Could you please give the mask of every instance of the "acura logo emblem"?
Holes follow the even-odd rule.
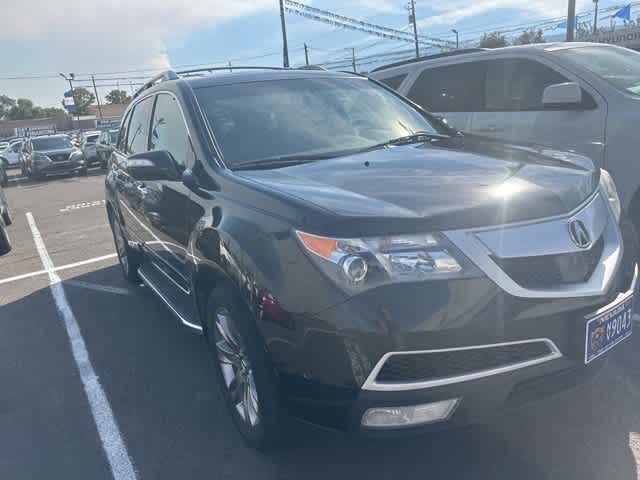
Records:
[[[584,225],[581,221],[576,219],[572,219],[568,224],[569,234],[571,239],[577,247],[582,249],[586,249],[590,247],[592,243],[589,233]]]

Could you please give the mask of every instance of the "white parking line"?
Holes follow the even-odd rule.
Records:
[[[95,201],[87,202],[82,202],[66,206],[58,211],[62,212],[66,212],[86,208],[106,205],[106,200],[99,200]]]
[[[114,258],[118,255],[114,253],[77,262],[60,266],[52,269],[56,272],[60,271],[75,268],[89,264],[96,263]],[[0,279],[0,285],[2,284],[9,283],[32,277],[49,273],[46,269],[27,273],[3,279]]]
[[[50,287],[57,309],[64,324],[72,352],[91,410],[98,433],[111,470],[113,480],[135,480],[137,477],[109,402],[96,374],[75,316],[67,300],[64,289],[32,215],[29,211],[26,216],[36,247],[44,268],[49,276]]]

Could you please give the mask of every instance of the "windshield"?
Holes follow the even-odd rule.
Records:
[[[37,151],[46,150],[60,149],[71,148],[72,146],[71,142],[69,137],[65,136],[59,137],[36,138],[32,140],[33,149]]]
[[[435,127],[419,112],[390,92],[370,81],[360,78],[328,78],[324,77],[243,83],[199,88],[195,91],[199,102],[221,147],[225,162],[228,166],[280,157],[336,155],[369,147],[420,131],[438,133]]]
[[[571,61],[605,79],[619,89],[633,94],[640,95],[640,53],[628,49],[610,46],[588,46],[555,51],[554,54]]]

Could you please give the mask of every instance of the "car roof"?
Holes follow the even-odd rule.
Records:
[[[455,50],[448,52],[443,52],[429,56],[397,62],[372,69],[371,73],[383,72],[387,70],[391,73],[396,67],[409,66],[415,64],[420,64],[455,56],[462,59],[479,56],[488,56],[499,55],[505,52],[520,52],[524,53],[531,52],[550,52],[573,48],[589,46],[612,47],[609,45],[600,43],[584,42],[551,42],[547,43],[538,43],[521,45],[517,45],[495,48],[478,48]]]
[[[181,78],[189,83],[192,88],[200,88],[219,85],[266,81],[294,79],[315,78],[362,78],[360,75],[340,72],[321,70],[308,70],[293,69],[289,70],[255,70],[231,72],[214,72],[216,73],[197,76],[186,76]]]

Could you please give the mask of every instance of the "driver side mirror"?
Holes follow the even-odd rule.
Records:
[[[169,152],[165,150],[152,151],[131,155],[126,162],[126,168],[129,174],[136,180],[159,180],[180,181],[182,177],[182,171]]]
[[[582,104],[582,90],[578,83],[572,82],[566,82],[547,86],[543,91],[542,102],[545,107],[552,107],[571,106],[575,108]]]

